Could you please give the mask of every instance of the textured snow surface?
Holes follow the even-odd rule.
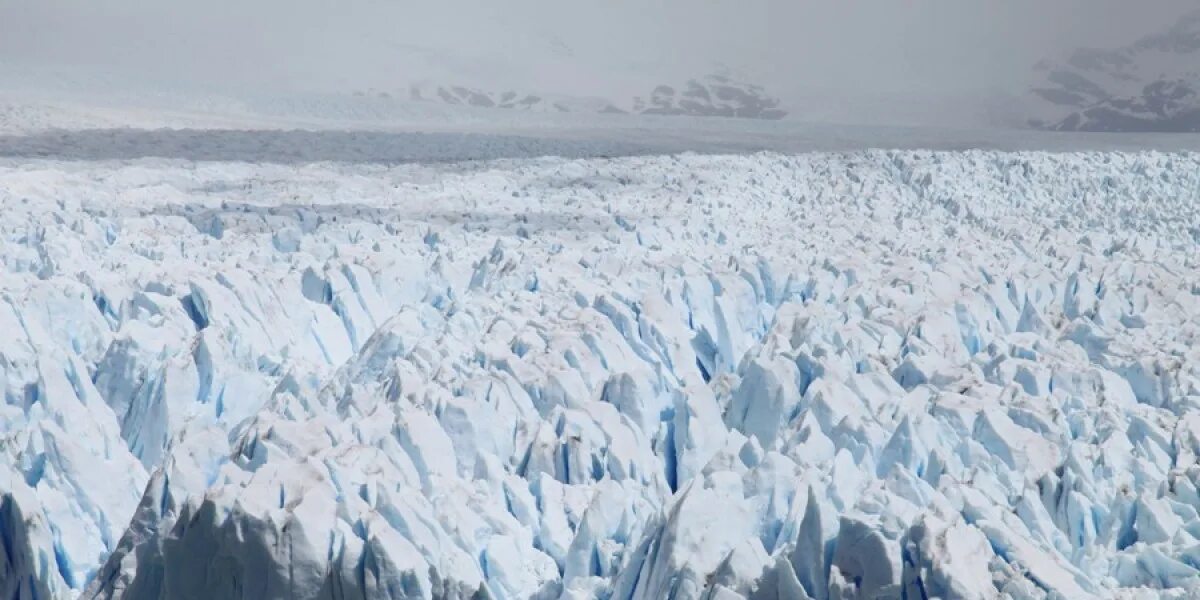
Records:
[[[1197,598],[1200,581],[1200,154],[869,152],[838,154],[515,160],[452,165],[292,164],[14,160],[0,165],[0,598],[186,599],[334,598]]]

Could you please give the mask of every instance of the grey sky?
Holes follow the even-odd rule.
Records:
[[[1080,45],[1109,46],[1126,43],[1169,22],[1195,4],[1195,0],[561,0],[458,0],[419,2],[403,0],[180,0],[156,3],[145,0],[0,0],[0,61],[9,65],[70,66],[84,72],[131,74],[150,80],[295,89],[403,88],[412,79],[452,77],[467,83],[597,93],[614,86],[635,88],[655,79],[693,76],[720,67],[746,74],[785,95],[817,91],[854,96],[897,92],[938,95],[989,89],[1021,89],[1035,61]]]

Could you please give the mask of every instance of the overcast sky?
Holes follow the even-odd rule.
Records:
[[[818,91],[849,95],[903,92],[945,95],[991,88],[1017,90],[1027,84],[1033,62],[1081,45],[1118,46],[1162,27],[1196,4],[1196,0],[428,0],[166,0],[0,0],[0,62],[10,65],[69,66],[80,72],[131,75],[153,81],[291,89],[405,88],[413,79],[451,77],[470,83],[567,92],[592,92],[659,79],[695,76],[719,67],[748,75],[784,95]]]

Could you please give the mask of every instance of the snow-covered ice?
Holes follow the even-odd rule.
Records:
[[[1200,154],[862,151],[789,155],[534,158],[443,164],[4,159],[0,169],[0,592],[2,598],[254,599],[427,598],[1197,598],[1200,587]]]

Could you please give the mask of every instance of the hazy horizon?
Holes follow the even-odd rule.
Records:
[[[372,0],[352,0],[337,6],[320,0],[149,4],[133,0],[96,3],[83,0],[0,0],[0,62],[12,73],[70,72],[80,76],[111,77],[165,87],[282,92],[400,90],[422,80],[504,89],[584,95],[646,93],[649,85],[723,72],[747,79],[794,106],[808,98],[838,98],[852,111],[881,97],[973,107],[974,97],[1022,94],[1034,79],[1034,63],[1081,47],[1121,46],[1167,25],[1194,5],[1188,0],[1161,0],[1134,5],[1120,0],[964,3],[947,0],[867,1],[858,2],[757,0],[696,5],[678,0],[551,3],[519,0],[498,4],[464,0],[418,5]]]

